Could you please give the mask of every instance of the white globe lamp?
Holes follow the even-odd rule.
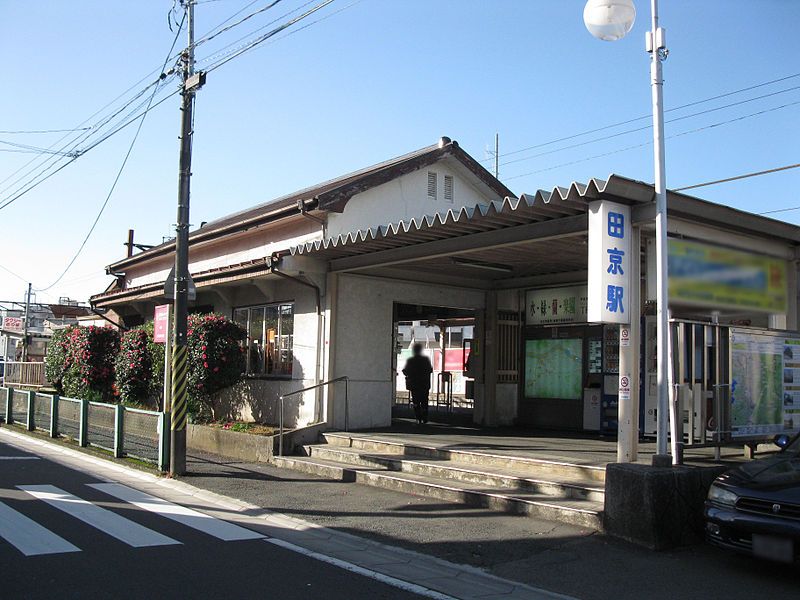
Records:
[[[583,16],[585,25],[589,32],[595,37],[604,41],[615,41],[624,37],[631,29],[635,21],[636,11],[633,0],[588,0],[584,8]]]

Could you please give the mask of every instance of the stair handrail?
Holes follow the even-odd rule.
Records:
[[[312,386],[290,392],[279,396],[279,456],[283,456],[284,420],[284,402],[286,398],[297,395],[333,384],[341,382],[345,382],[345,421],[344,428],[345,432],[349,431],[349,409],[348,388],[349,376],[342,376],[327,381],[321,382]]]

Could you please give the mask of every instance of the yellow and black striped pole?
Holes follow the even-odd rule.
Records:
[[[170,449],[170,474],[174,476],[183,475],[186,471],[187,380],[188,373],[187,352],[189,270],[188,265],[190,179],[191,175],[192,122],[195,91],[198,85],[194,80],[194,25],[193,12],[195,0],[181,0],[187,12],[188,45],[182,56],[183,75],[180,158],[179,165],[179,185],[176,236],[174,305],[174,329],[171,382],[172,398]]]
[[[188,371],[187,356],[187,346],[183,345],[176,345],[173,350],[172,361],[172,396],[171,430],[176,431],[180,431],[185,430],[187,419],[187,375]]]

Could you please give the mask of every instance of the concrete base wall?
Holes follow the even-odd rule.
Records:
[[[273,425],[279,425],[279,397],[290,392],[314,385],[314,379],[300,380],[269,380],[247,379],[234,386],[221,391],[212,398],[213,416],[215,420],[238,420],[248,422],[256,422]],[[302,427],[317,421],[319,408],[316,399],[317,392],[312,391],[285,399],[284,411],[284,426],[288,428]]]
[[[206,452],[237,459],[246,462],[268,462],[273,454],[274,436],[263,436],[231,431],[207,426],[189,424],[187,428],[187,450]]]
[[[703,505],[711,483],[727,467],[679,467],[657,468],[646,465],[613,463],[606,467],[605,508],[605,529],[608,534],[642,545],[654,550],[664,550],[680,546],[698,543],[703,540]]]
[[[509,426],[514,425],[517,417],[518,391],[518,384],[497,384],[496,389],[496,423],[500,426]]]

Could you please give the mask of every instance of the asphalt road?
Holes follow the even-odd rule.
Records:
[[[564,524],[501,513],[355,484],[324,479],[263,464],[241,463],[216,456],[193,453],[189,460],[190,475],[184,479],[190,484],[358,536],[370,538],[392,546],[401,546],[456,563],[474,565],[500,577],[586,600],[675,600],[707,598],[730,600],[751,600],[755,598],[800,598],[800,571],[796,567],[755,560],[703,545],[666,552],[653,552],[610,537]]]
[[[255,531],[169,503],[118,484],[96,478],[0,443],[0,598],[262,598],[301,599],[318,598],[350,600],[360,598],[401,600],[419,596],[265,542]]]

